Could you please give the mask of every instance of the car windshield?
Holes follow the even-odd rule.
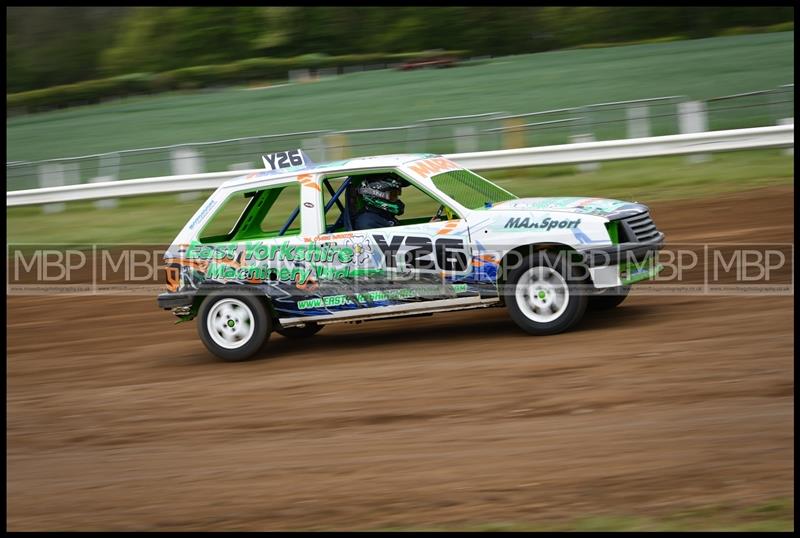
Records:
[[[436,175],[431,178],[437,188],[468,209],[481,209],[499,202],[518,198],[517,196],[474,173],[463,169],[443,173]]]

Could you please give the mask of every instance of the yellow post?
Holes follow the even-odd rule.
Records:
[[[339,133],[325,135],[325,142],[326,160],[339,160],[347,158],[349,154],[346,135]]]
[[[508,118],[503,121],[504,132],[504,145],[505,149],[525,148],[525,139],[523,127],[522,128],[523,122],[520,118]]]

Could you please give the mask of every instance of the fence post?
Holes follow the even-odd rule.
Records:
[[[325,136],[325,141],[326,153],[329,153],[329,159],[334,161],[347,158],[347,139],[346,135],[338,133],[332,133]]]
[[[477,130],[475,126],[470,125],[454,126],[455,145],[456,153],[466,153],[478,151]]]
[[[687,101],[678,104],[680,133],[683,134],[705,132],[708,130],[708,119],[706,105],[704,101]],[[694,163],[706,162],[710,160],[710,154],[696,154],[687,156],[687,162]]]
[[[627,116],[628,138],[642,138],[649,137],[650,135],[649,110],[647,105],[630,105],[626,108]]]
[[[118,153],[102,155],[98,164],[98,175],[94,178],[89,180],[90,183],[96,183],[110,181],[116,181],[119,175],[120,157]],[[114,198],[96,200],[93,205],[97,209],[112,209],[118,207],[118,199]]]
[[[522,118],[508,118],[503,121],[504,145],[503,143],[504,149],[515,149],[525,147],[524,137],[523,122]]]
[[[198,174],[203,173],[203,163],[202,158],[198,152],[189,148],[177,148],[172,150],[171,162],[172,172],[175,175],[181,175]],[[185,192],[177,194],[177,202],[185,202],[195,200],[199,198],[199,192]]]
[[[571,143],[577,143],[594,142],[595,138],[593,134],[590,133],[571,135],[570,138]],[[587,163],[581,163],[577,165],[578,172],[589,172],[598,170],[600,168],[600,164],[596,162],[591,162]]]
[[[39,166],[39,188],[56,187],[65,185],[63,164],[58,163],[44,164]],[[65,203],[59,202],[55,203],[43,204],[42,209],[45,214],[57,213],[65,210]]]
[[[784,118],[779,120],[778,125],[793,125],[794,121],[793,116],[792,118]],[[783,150],[783,154],[786,155],[793,156],[794,152],[794,148],[792,144],[792,146],[788,147]]]
[[[425,153],[425,141],[427,134],[427,126],[423,124],[415,124],[409,126],[406,130],[406,152],[411,153]]]
[[[114,198],[110,198],[106,199],[102,199],[96,200],[93,204],[95,208],[100,209],[115,209],[118,205],[118,199]],[[113,181],[116,179],[112,176],[99,176],[89,180],[90,183],[99,183]]]

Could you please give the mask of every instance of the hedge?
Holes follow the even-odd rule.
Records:
[[[759,27],[743,26],[729,28],[721,31],[717,35],[724,36],[734,36],[758,33],[765,33],[791,31],[795,30],[793,21],[787,21],[789,22],[780,23],[768,26]]]
[[[588,43],[571,47],[571,49],[588,49],[640,45],[656,44],[667,43],[686,40],[688,37],[680,35],[674,36],[666,36],[633,41],[598,43]]]
[[[462,58],[470,51],[454,50],[387,54],[380,53],[331,56],[320,54],[308,54],[292,58],[253,58],[225,64],[188,67],[155,74],[137,73],[11,94],[7,94],[7,113],[22,110],[31,112],[76,105],[97,103],[104,99],[147,93],[152,93],[248,83],[253,81],[284,80],[289,70],[336,68],[358,65],[399,63],[413,59],[444,55]]]

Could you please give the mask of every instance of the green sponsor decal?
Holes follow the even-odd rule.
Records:
[[[245,260],[268,261],[297,261],[335,263],[349,263],[353,261],[354,251],[353,247],[334,245],[326,245],[322,246],[315,243],[303,244],[291,244],[288,240],[281,243],[265,244],[260,241],[246,241],[244,245],[244,252],[243,256]],[[240,244],[236,243],[203,245],[196,241],[192,241],[187,250],[186,255],[187,259],[198,259],[205,260],[229,258],[234,259]]]
[[[199,259],[203,260],[222,259],[234,259],[238,245],[234,243],[220,243],[204,245],[196,241],[192,241],[188,247],[185,255],[187,259]]]
[[[320,308],[322,307],[339,306],[346,304],[350,302],[346,295],[335,295],[333,296],[328,296],[298,301],[297,304],[299,309]]]
[[[365,303],[378,301],[407,299],[414,298],[437,297],[442,295],[442,286],[421,286],[416,288],[405,288],[393,290],[377,290],[355,293],[353,296],[358,303]],[[298,301],[297,305],[299,309],[319,308],[333,306],[338,306],[355,303],[345,295],[332,295]],[[456,284],[450,287],[456,293],[467,292],[467,284]]]
[[[356,268],[349,266],[336,267],[313,264],[309,267],[274,267],[254,265],[239,267],[218,263],[210,262],[205,274],[206,278],[220,280],[232,280],[295,281],[302,285],[313,275],[316,280],[336,280],[366,276],[380,275],[384,273],[383,269]]]
[[[285,281],[295,281],[303,285],[312,273],[312,268],[296,267],[280,267],[280,268],[261,266],[244,266],[238,268],[223,264],[212,263],[210,263],[206,272],[206,278],[220,280],[224,279],[239,280],[253,280],[272,281],[276,280]]]
[[[372,274],[368,271],[357,269],[351,266],[344,266],[338,267],[319,265],[314,265],[315,276],[319,280],[333,280],[351,278]]]

